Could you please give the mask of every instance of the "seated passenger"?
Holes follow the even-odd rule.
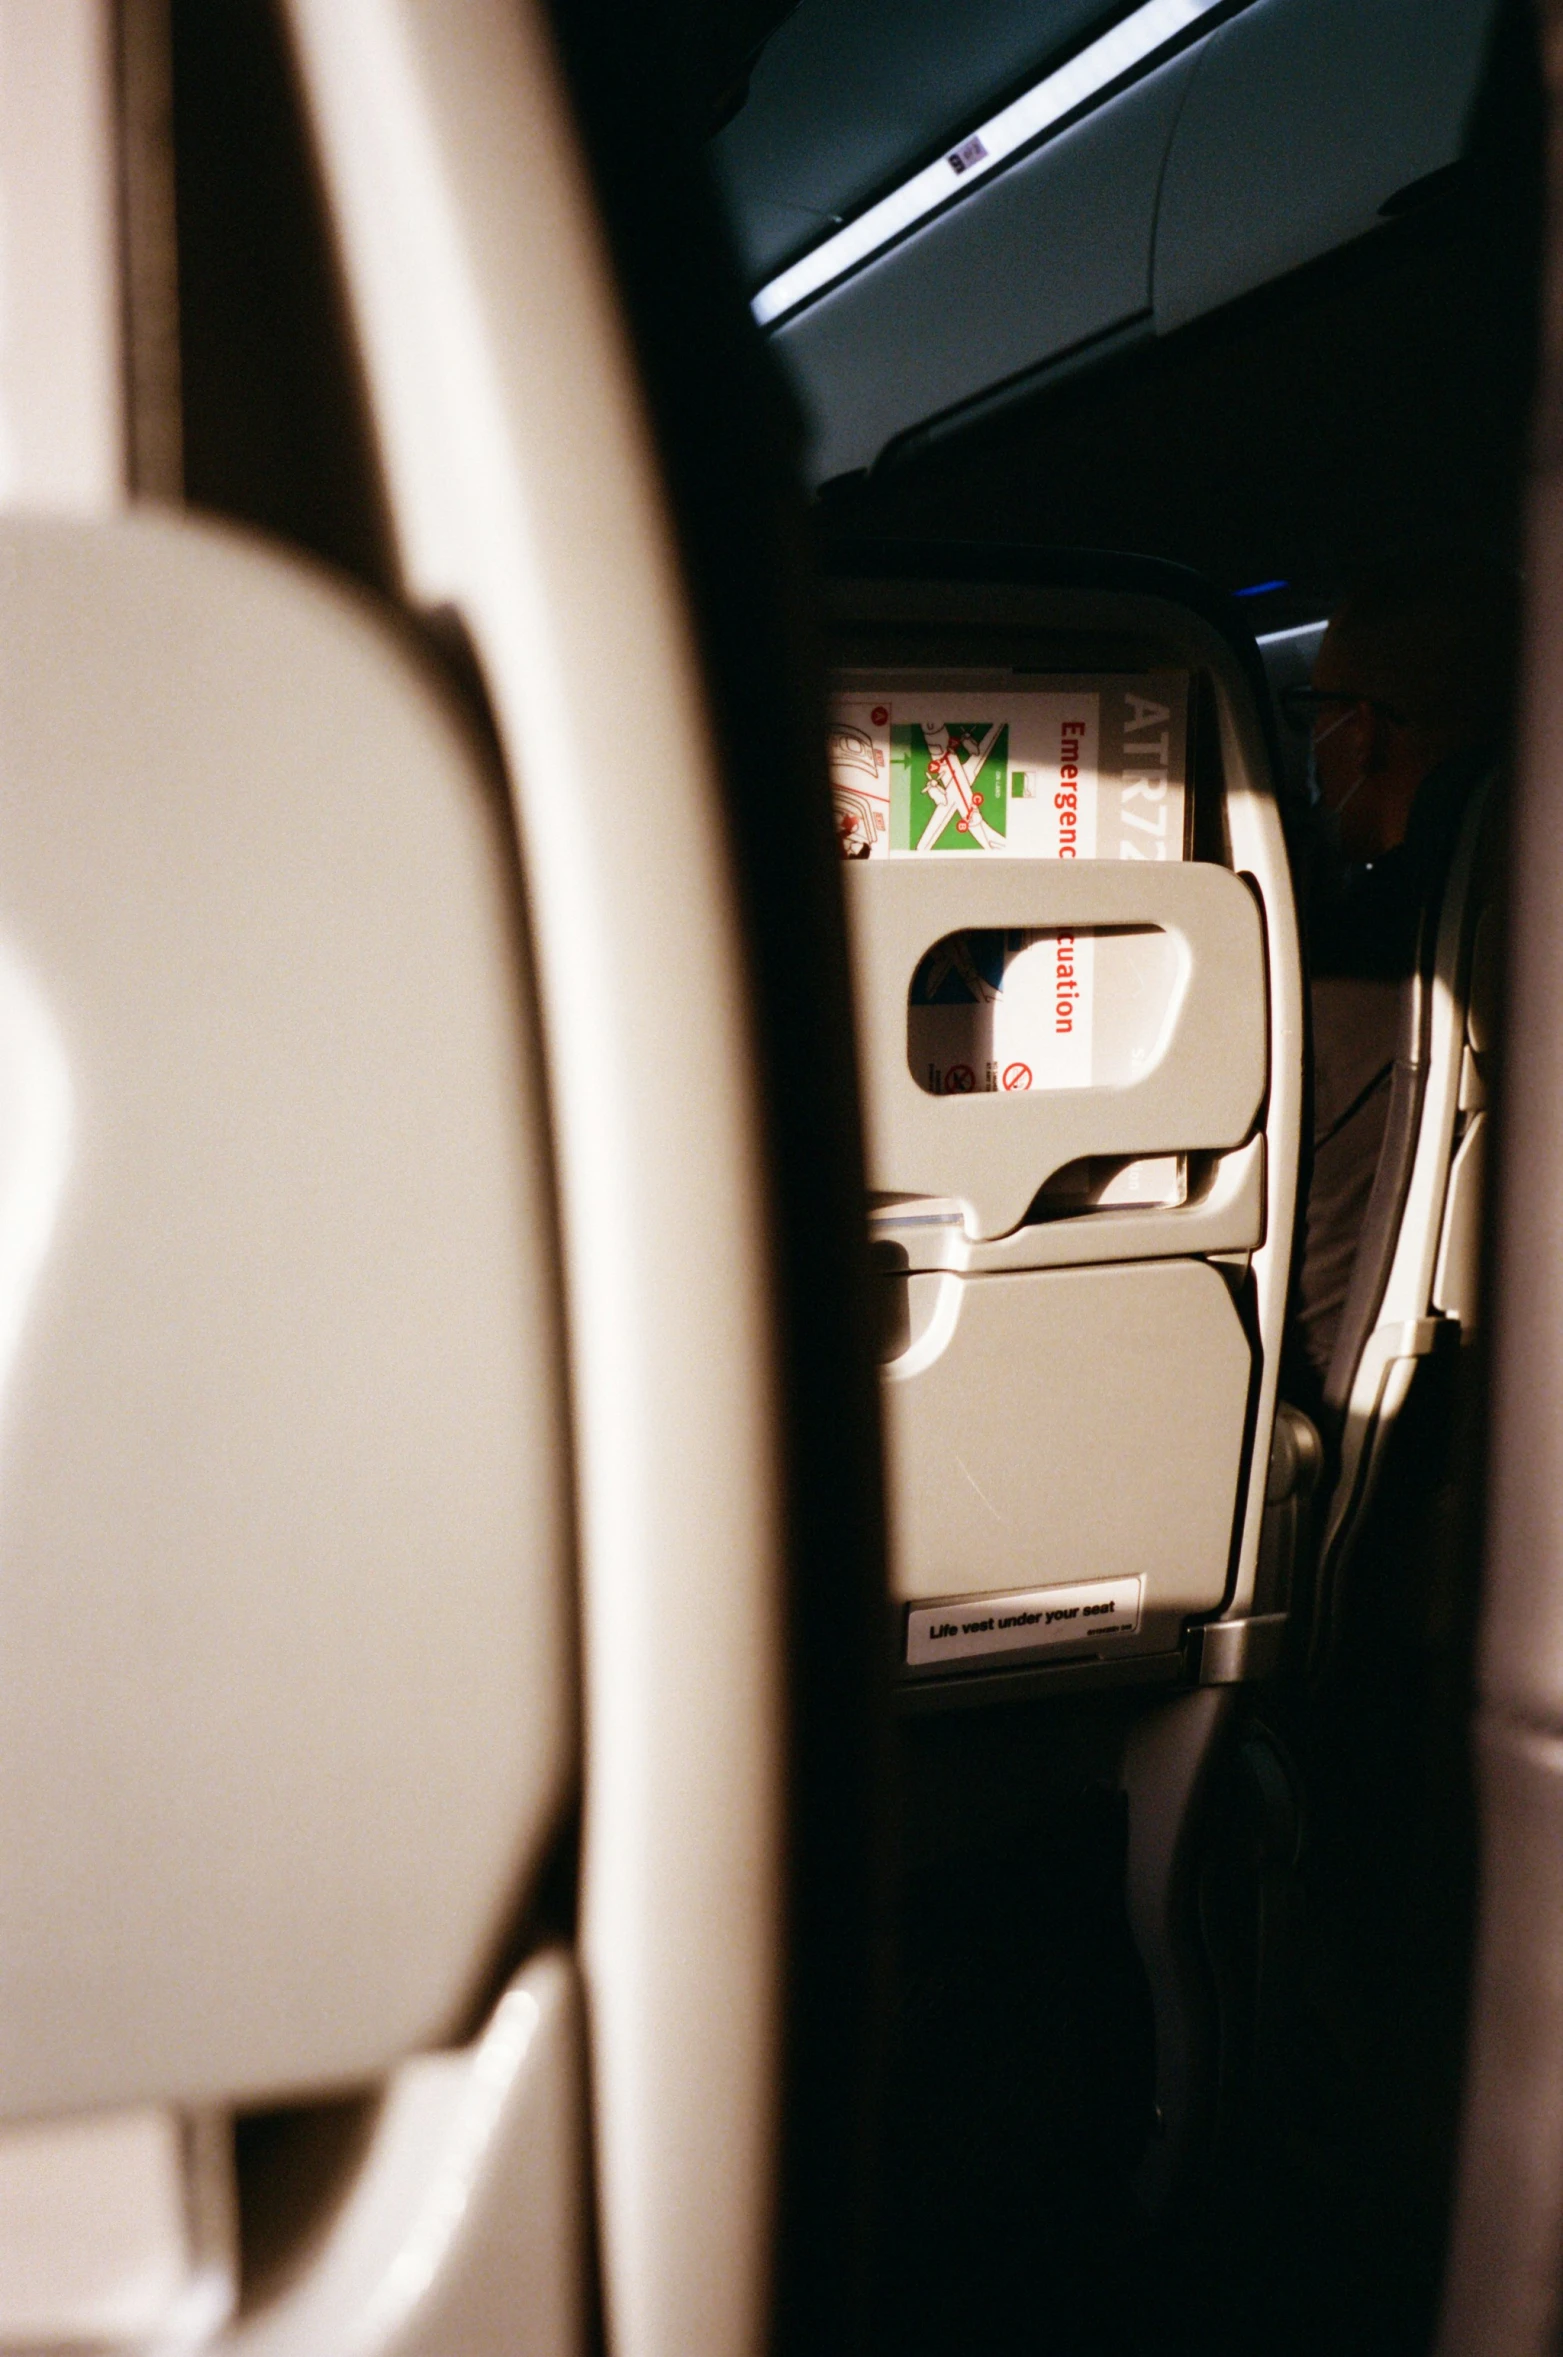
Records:
[[[1383,1140],[1406,982],[1414,967],[1421,911],[1440,894],[1466,802],[1498,756],[1508,703],[1513,643],[1514,586],[1499,570],[1471,557],[1388,565],[1360,580],[1331,619],[1315,664],[1312,685],[1283,697],[1290,716],[1310,719],[1318,802],[1298,876],[1311,965],[1314,1060],[1313,1166],[1294,1316],[1292,1395],[1318,1415]]]

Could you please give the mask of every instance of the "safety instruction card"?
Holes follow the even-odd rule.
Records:
[[[1157,673],[1048,681],[1045,687],[984,686],[983,675],[863,680],[842,674],[831,709],[830,758],[837,831],[843,855],[852,859],[935,854],[1160,860],[1184,857],[1187,675]]]
[[[1180,860],[1187,853],[1187,674],[1159,673],[1060,679],[1020,687],[982,675],[839,675],[831,710],[830,761],[838,841],[846,859],[984,856],[1057,859]],[[1127,1084],[1155,1058],[1180,981],[1175,944],[1165,933],[1149,930],[1105,933],[955,931],[931,948],[913,979],[908,1012],[908,1061],[919,1084],[935,1095]],[[1103,1201],[1175,1200],[1181,1188],[1181,1162],[1160,1158],[1120,1175]]]

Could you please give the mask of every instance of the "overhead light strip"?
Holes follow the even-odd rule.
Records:
[[[983,179],[1023,147],[1182,34],[1227,5],[1229,0],[1143,0],[1143,4],[928,166],[779,273],[752,298],[753,317],[764,326],[827,287],[923,219]]]
[[[1257,634],[1255,643],[1262,649],[1320,636],[1328,626],[1328,617],[1321,615],[1318,619],[1288,628]]]

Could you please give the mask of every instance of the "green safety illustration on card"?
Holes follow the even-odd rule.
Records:
[[[1006,837],[1009,727],[997,720],[951,720],[941,724],[926,720],[894,725],[890,729],[891,814],[890,847],[893,851],[1003,850]]]
[[[846,860],[973,852],[1009,858],[1164,860],[1186,857],[1186,756],[1188,685],[1186,674],[1152,673],[1070,678],[1040,676],[1027,686],[838,674],[830,719],[829,752],[838,847]]]

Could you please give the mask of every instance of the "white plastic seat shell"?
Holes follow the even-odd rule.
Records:
[[[317,570],[207,523],[0,523],[0,1804],[10,1829],[0,1864],[0,2115],[159,2100],[255,2100],[356,2084],[462,2027],[574,1782],[573,1656],[555,1254],[524,945],[508,829],[473,739],[403,632]]]

